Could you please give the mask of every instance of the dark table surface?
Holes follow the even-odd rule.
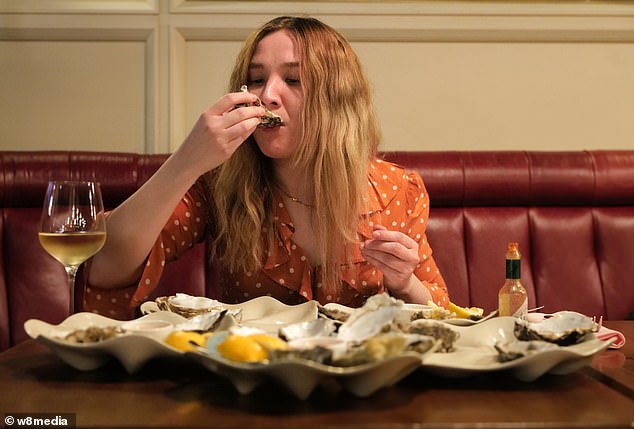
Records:
[[[306,401],[297,399],[276,385],[267,383],[248,395],[240,395],[230,383],[193,362],[173,359],[157,359],[149,362],[137,373],[129,375],[118,362],[112,362],[96,370],[81,372],[67,365],[47,348],[34,340],[28,340],[0,354],[0,412],[4,416],[16,413],[73,413],[78,427],[140,427],[297,428],[463,428],[470,427],[493,428],[631,428],[634,423],[634,321],[612,321],[604,324],[624,333],[628,341],[623,349],[606,351],[596,356],[591,365],[567,375],[547,374],[532,382],[522,382],[504,373],[492,373],[463,378],[447,378],[416,371],[394,386],[383,389],[366,398],[357,398],[343,391],[333,383],[321,384]]]

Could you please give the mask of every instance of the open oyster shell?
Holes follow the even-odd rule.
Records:
[[[589,317],[579,313],[571,311],[560,311],[539,322],[531,322],[521,319],[516,320],[514,328],[514,333],[517,338],[521,340],[539,340],[554,343],[563,346],[579,343],[589,334],[598,330],[598,325]]]
[[[354,309],[347,320],[339,327],[337,336],[340,340],[362,342],[376,335],[383,330],[387,326],[393,323],[401,310],[404,302],[391,297],[388,294],[382,293],[370,297],[362,307]]]
[[[409,335],[397,332],[380,333],[359,344],[351,344],[343,355],[333,360],[332,364],[336,366],[346,367],[360,365],[375,362],[395,356],[408,351],[413,351],[423,354],[434,347],[437,343],[435,339],[429,336],[417,335]]]
[[[176,325],[174,329],[184,331],[209,332],[215,331],[228,330],[237,325],[236,315],[239,316],[235,310],[231,311],[226,309],[220,310],[214,309],[214,310],[193,316],[189,318],[185,321]]]
[[[430,305],[418,311],[414,312],[410,315],[410,320],[413,321],[421,319],[436,320],[443,320],[451,318],[455,316],[454,313],[444,308],[437,305]]]
[[[318,319],[292,324],[279,329],[279,336],[286,341],[290,341],[307,338],[322,337],[327,337],[332,335],[335,331],[337,327],[335,322],[332,320],[324,318],[316,318]]]
[[[432,337],[440,341],[440,345],[437,351],[440,352],[450,352],[454,350],[454,344],[460,336],[459,332],[455,331],[447,324],[439,321],[426,319],[417,319],[408,324],[402,325],[401,329],[405,332],[412,334],[418,334]]]
[[[260,128],[271,128],[283,125],[283,119],[269,110],[259,99],[252,105],[260,106],[265,109],[265,114],[261,118],[261,123],[257,126]],[[243,92],[247,92],[248,89],[246,85],[242,85],[240,89]],[[237,107],[246,106],[243,104],[235,106]]]
[[[526,341],[513,340],[508,342],[494,344],[495,349],[498,351],[498,360],[501,362],[505,362],[517,359],[526,356],[528,356],[548,350],[555,349],[559,346],[550,342],[536,340]]]
[[[318,307],[318,313],[319,317],[328,319],[340,323],[346,322],[350,315],[350,312],[339,309],[326,306],[319,304]]]
[[[85,329],[76,329],[65,336],[64,339],[72,343],[93,343],[107,340],[123,333],[122,329],[117,326],[108,326],[104,327],[90,326]]]
[[[171,296],[157,297],[155,301],[159,310],[174,312],[184,317],[189,318],[214,311],[220,311],[224,310],[223,304],[221,302],[205,297],[192,296],[184,293],[177,293],[177,295]]]

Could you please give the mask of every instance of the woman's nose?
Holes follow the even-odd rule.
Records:
[[[268,79],[263,89],[260,98],[265,106],[280,106],[280,84],[279,80],[275,79]]]

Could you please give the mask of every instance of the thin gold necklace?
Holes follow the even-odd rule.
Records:
[[[287,192],[280,186],[278,186],[278,189],[288,198],[293,202],[300,204],[308,208],[314,208],[314,205],[313,205],[306,203],[299,199],[291,195]]]

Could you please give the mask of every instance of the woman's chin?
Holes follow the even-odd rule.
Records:
[[[288,142],[281,139],[277,139],[261,138],[256,137],[256,142],[261,152],[266,156],[273,159],[283,159],[290,158],[295,151],[296,145]]]

